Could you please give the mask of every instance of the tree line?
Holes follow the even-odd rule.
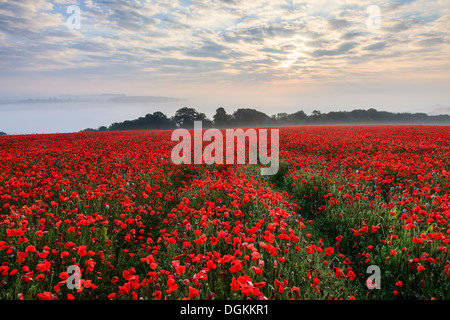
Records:
[[[115,131],[138,130],[172,130],[178,128],[184,128],[189,129],[194,127],[194,121],[202,121],[202,128],[230,128],[292,126],[319,125],[340,125],[363,124],[406,124],[429,125],[450,125],[450,115],[437,115],[431,116],[424,113],[394,113],[383,111],[378,111],[372,108],[367,110],[340,111],[336,111],[325,113],[315,110],[309,115],[301,110],[290,114],[286,113],[278,113],[270,116],[258,110],[247,108],[243,108],[236,110],[233,114],[228,114],[225,109],[221,107],[217,109],[212,119],[207,118],[205,114],[197,111],[194,108],[184,107],[176,111],[174,117],[170,117],[159,111],[149,114],[134,120],[128,120],[111,124],[109,127],[102,126],[97,129],[90,128],[83,130],[84,132],[95,131]]]

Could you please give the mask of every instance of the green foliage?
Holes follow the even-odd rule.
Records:
[[[223,107],[218,108],[212,120],[208,119],[205,114],[197,111],[194,108],[184,107],[176,111],[174,117],[168,118],[166,115],[159,111],[134,120],[127,120],[123,122],[111,124],[106,130],[104,125],[97,130],[89,128],[82,132],[101,131],[146,130],[172,130],[178,128],[185,128],[192,129],[195,121],[202,121],[202,128],[243,128],[245,127],[284,126],[319,125],[338,124],[401,124],[446,125],[450,125],[450,115],[444,115],[428,116],[427,114],[419,113],[412,114],[408,113],[392,113],[373,109],[333,112],[325,113],[315,110],[308,116],[302,109],[291,114],[285,113],[279,113],[271,117],[260,111],[248,108],[242,108],[238,109],[231,115],[227,114]]]
[[[269,176],[269,181],[273,184],[278,187],[284,187],[287,185],[286,178],[289,173],[290,166],[288,162],[286,161],[281,160],[279,163],[279,168],[276,174],[272,175]]]
[[[111,131],[136,130],[167,130],[176,128],[173,121],[167,117],[164,113],[157,111],[152,114],[148,114],[144,117],[141,117],[135,120],[128,120],[121,123],[114,123],[109,126],[108,130]]]
[[[207,120],[205,114],[197,112],[194,108],[191,108],[185,107],[176,111],[175,116],[171,119],[174,124],[179,128],[183,128],[190,129],[194,127],[194,121],[203,121]]]

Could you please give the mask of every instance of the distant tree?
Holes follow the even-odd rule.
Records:
[[[222,128],[245,127],[252,127],[292,125],[325,124],[409,124],[450,125],[450,115],[440,115],[430,116],[424,113],[392,113],[384,111],[378,111],[373,108],[366,110],[360,109],[349,111],[341,111],[325,113],[322,114],[319,110],[314,110],[310,116],[301,110],[291,114],[281,113],[271,116],[254,109],[239,109],[231,115],[227,114],[224,108],[218,108],[213,118],[214,122],[209,119],[202,113],[197,112],[195,109],[185,107],[177,111],[174,117],[169,118],[163,113],[159,111],[134,120],[129,120],[119,123],[114,123],[109,126],[108,130],[112,131],[127,130],[169,130],[177,128],[193,128],[194,121],[202,121],[203,128],[208,128],[214,126]],[[97,130],[89,128],[82,131],[86,132],[97,131]],[[106,127],[100,127],[98,131],[104,131]]]
[[[102,126],[98,128],[98,131],[103,131],[101,132],[106,131],[109,129],[105,126]]]
[[[214,126],[214,122],[213,121],[209,119],[205,116],[205,117],[202,121],[202,128],[212,128]]]
[[[327,114],[323,114],[322,117],[322,122],[328,124],[345,124],[349,122],[349,117],[348,112],[330,112]]]
[[[216,114],[213,117],[214,126],[221,128],[226,127],[229,123],[232,117],[230,116],[232,115],[228,115],[223,107],[221,107],[216,110]]]
[[[308,117],[306,113],[302,110],[301,110],[289,115],[288,114],[288,118],[287,122],[292,125],[299,124],[301,124],[305,122],[305,119],[306,121]]]
[[[193,128],[194,126],[194,121],[202,121],[203,123],[203,127],[210,127],[211,125],[211,120],[207,119],[206,115],[204,113],[200,113],[198,112],[193,108],[184,107],[176,111],[175,115],[172,119],[172,120],[176,125],[179,128]]]
[[[163,113],[159,111],[157,111],[152,114],[148,114],[144,117],[139,118],[134,120],[127,120],[123,122],[119,123],[114,123],[109,126],[108,130],[111,131],[137,130],[167,130],[175,128],[175,124]]]
[[[175,124],[163,113],[159,111],[158,111],[149,116],[149,114],[145,117],[147,121],[146,120],[147,129],[162,130],[173,129],[175,128]]]
[[[350,117],[352,120],[352,122],[359,123],[367,123],[368,118],[367,115],[367,111],[359,109],[355,110],[352,110],[350,113]]]
[[[120,123],[115,122],[111,124],[108,128],[109,131],[120,131]]]
[[[232,116],[232,124],[236,127],[263,126],[273,124],[274,120],[264,113],[253,109],[246,108],[242,108],[234,112]]]
[[[283,120],[287,118],[288,116],[288,114],[286,113],[277,113],[276,115],[276,119],[279,120]]]
[[[289,114],[285,113],[278,113],[275,115],[275,119],[274,123],[281,126],[289,125]]]
[[[5,132],[0,132],[0,136],[8,135],[5,133]]]

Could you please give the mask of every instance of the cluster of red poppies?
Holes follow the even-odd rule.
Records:
[[[0,299],[370,299],[446,299],[450,290],[450,260],[448,250],[450,230],[450,201],[449,197],[450,163],[449,128],[412,126],[330,126],[280,128],[280,168],[275,176],[261,176],[258,165],[173,164],[170,157],[173,144],[169,131],[108,132],[45,135],[5,136],[0,139]],[[74,281],[69,266],[78,266],[81,272],[76,288],[67,285]],[[375,282],[366,270],[375,264],[381,273]]]

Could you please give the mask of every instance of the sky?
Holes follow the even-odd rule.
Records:
[[[283,112],[319,110],[323,112],[371,108],[394,112],[424,112],[430,114],[450,114],[450,6],[448,0],[383,0],[379,1],[331,0],[304,1],[300,0],[116,0],[0,0],[0,130],[12,134],[74,132],[89,127],[94,128],[160,111],[171,117],[179,107],[193,107],[211,118],[219,106],[231,113],[239,108],[254,108],[270,115]]]

